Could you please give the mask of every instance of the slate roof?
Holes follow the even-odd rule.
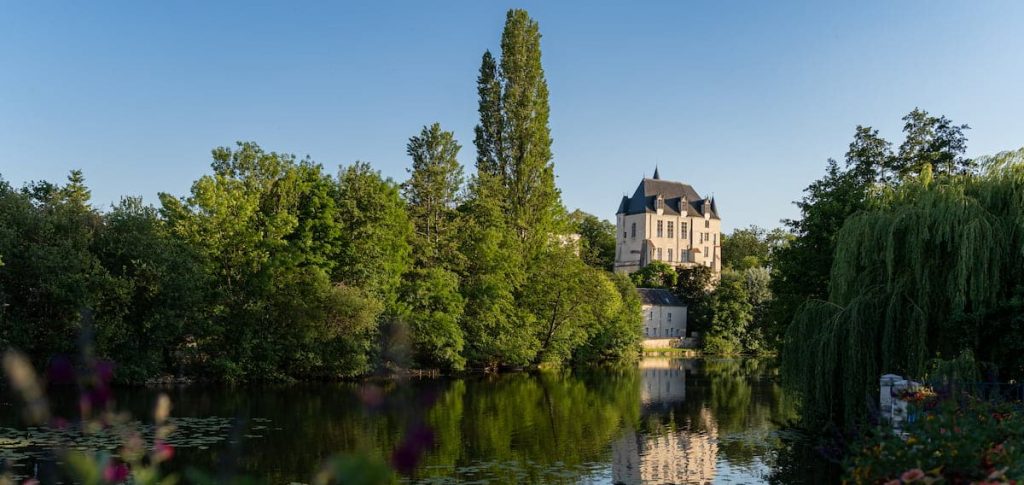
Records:
[[[636,288],[643,304],[651,305],[670,306],[686,306],[683,302],[670,291],[666,289],[644,288]]]
[[[656,173],[654,178],[644,178],[638,186],[632,197],[623,196],[616,214],[624,214],[629,215],[650,212],[656,212],[655,204],[658,196],[662,196],[665,202],[663,214],[674,215],[684,214],[690,216],[703,217],[705,198],[701,197],[690,185],[666,180],[661,180]],[[715,201],[711,198],[711,217],[717,219],[719,218]]]

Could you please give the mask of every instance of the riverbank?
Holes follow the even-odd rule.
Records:
[[[695,358],[700,357],[704,354],[698,349],[682,348],[668,347],[662,347],[658,348],[644,348],[642,353],[644,357],[665,357],[688,358]]]

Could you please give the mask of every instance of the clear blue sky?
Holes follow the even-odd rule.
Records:
[[[106,208],[124,194],[141,195],[154,204],[157,191],[186,195],[193,180],[209,171],[209,149],[251,139],[268,149],[307,155],[331,168],[363,159],[397,181],[406,177],[405,141],[425,124],[435,121],[454,131],[464,147],[460,159],[472,172],[472,129],[476,121],[475,78],[483,49],[497,50],[506,9],[524,7],[540,22],[545,67],[550,87],[556,172],[565,204],[613,220],[618,200],[659,164],[663,178],[681,180],[717,197],[726,229],[753,224],[770,226],[797,214],[791,203],[808,183],[821,174],[827,157],[841,158],[857,124],[871,124],[898,142],[901,116],[916,106],[970,125],[970,156],[1024,146],[1024,2],[646,2],[362,2],[342,5],[312,2],[5,2],[0,17],[0,175],[18,186],[28,180],[62,180],[71,168],[84,169],[97,206]]]

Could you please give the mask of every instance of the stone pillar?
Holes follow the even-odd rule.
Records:
[[[880,377],[880,392],[879,407],[881,420],[884,422],[892,422],[893,400],[893,387],[896,382],[904,379],[900,376],[891,374],[886,374]]]

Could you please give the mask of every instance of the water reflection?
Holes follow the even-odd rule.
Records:
[[[238,423],[234,436],[203,449],[183,449],[174,459],[178,471],[192,466],[221,474],[260,477],[268,483],[308,482],[324,459],[340,453],[391,463],[405,483],[755,483],[767,481],[785,444],[777,431],[779,423],[795,417],[794,407],[778,387],[774,363],[756,360],[661,360],[647,360],[632,368],[477,376],[465,378],[252,388],[183,388],[172,391],[175,416],[229,418]],[[132,389],[119,392],[120,405],[138,416],[146,416],[157,390]],[[16,427],[17,411],[0,407],[0,427]],[[786,465],[797,470],[801,463]]]
[[[709,409],[701,408],[697,416],[684,416],[683,422],[677,423],[673,405],[685,403],[687,374],[696,371],[696,360],[646,359],[640,363],[641,387],[640,401],[642,405],[641,422],[645,425],[640,429],[626,429],[620,438],[613,443],[612,475],[615,483],[704,483],[714,480],[718,452],[716,423]]]

